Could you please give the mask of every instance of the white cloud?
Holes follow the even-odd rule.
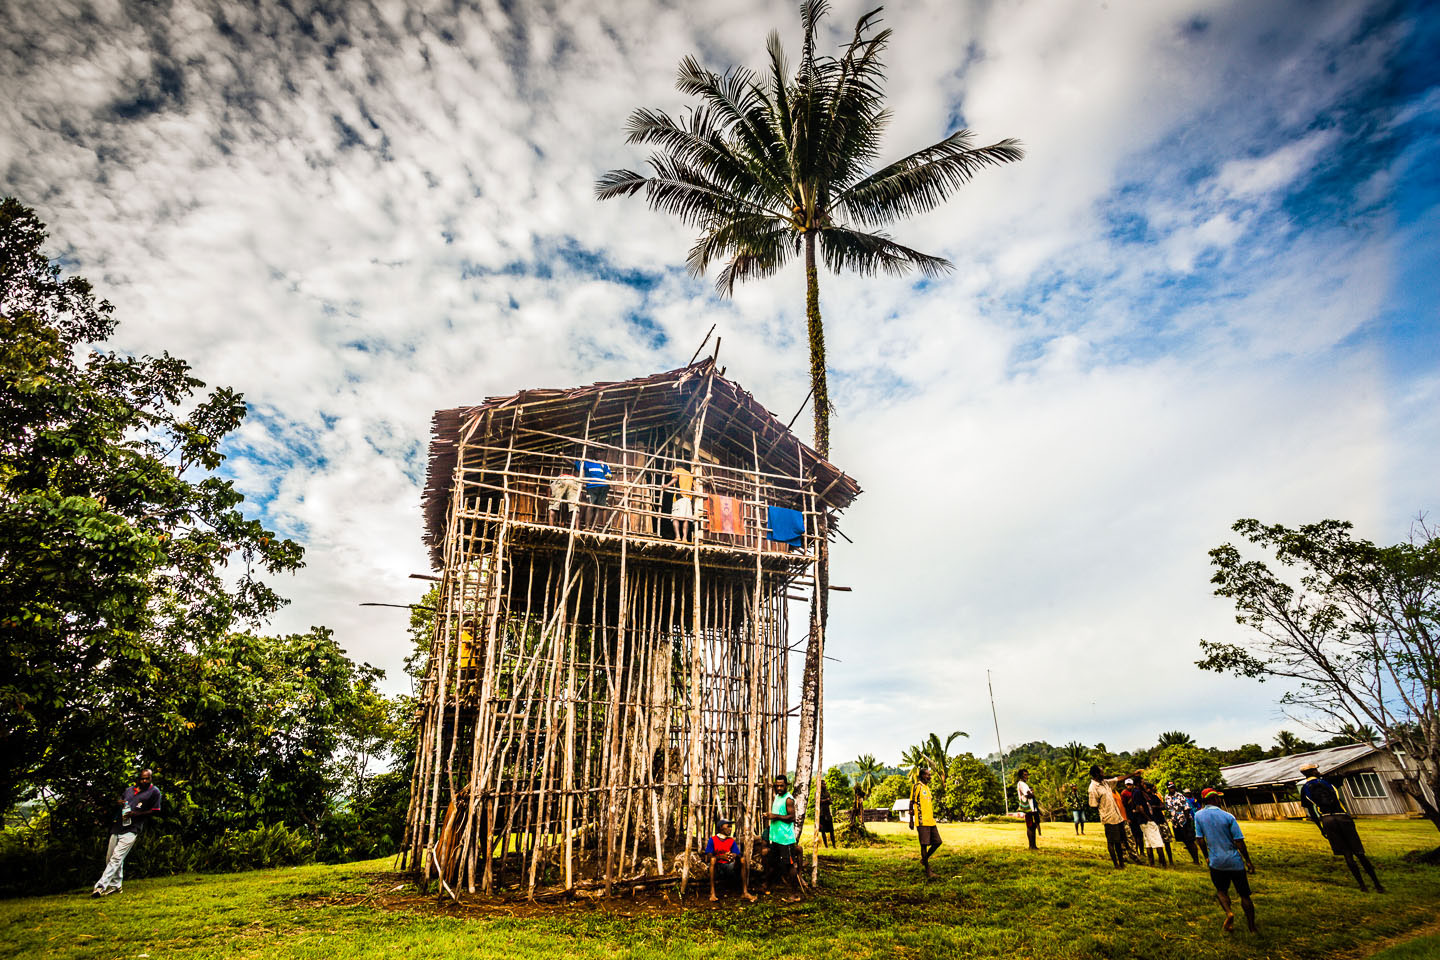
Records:
[[[1195,640],[1235,631],[1222,602],[1209,596],[1205,554],[1243,514],[1284,521],[1346,516],[1376,539],[1394,538],[1434,492],[1434,378],[1393,386],[1379,352],[1394,252],[1382,216],[1298,224],[1285,201],[1346,148],[1347,126],[1406,26],[1398,22],[1363,31],[1360,5],[1169,2],[923,4],[888,8],[893,122],[885,158],[944,137],[956,115],[984,142],[1019,136],[1030,151],[1022,163],[985,171],[943,209],[892,230],[903,242],[953,258],[955,274],[930,284],[824,276],[822,293],[838,411],[835,458],[867,488],[844,524],[858,544],[838,549],[836,579],[857,589],[836,598],[827,757],[873,752],[888,760],[928,730],[967,729],[984,752],[984,668],[994,669],[1006,741],[1078,739],[1126,748],[1176,726],[1217,744],[1266,738],[1281,722],[1252,685],[1195,671]],[[764,33],[776,26],[795,55],[798,21],[789,5],[564,4],[546,13],[395,1],[309,21],[310,40],[268,6],[179,4],[141,24],[112,4],[88,27],[41,3],[10,14],[0,85],[0,187],[39,207],[57,242],[120,309],[119,347],[186,356],[205,380],[242,389],[257,413],[241,432],[230,470],[273,522],[305,533],[308,567],[281,589],[295,599],[276,627],[331,624],[353,655],[387,667],[398,689],[405,616],[358,606],[361,601],[407,602],[420,592],[406,574],[423,570],[417,487],[431,411],[519,389],[634,376],[683,363],[715,322],[730,374],[786,419],[806,395],[802,278],[797,267],[724,303],[682,269],[691,233],[639,202],[594,202],[595,176],[644,159],[623,143],[623,121],[635,106],[683,107],[672,80],[680,56],[762,67]],[[1381,164],[1357,189],[1363,209],[1385,208],[1394,173]],[[867,5],[842,3],[830,26],[837,41]],[[626,321],[634,313],[665,333],[662,347]]]

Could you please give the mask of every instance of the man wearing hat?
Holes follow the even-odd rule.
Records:
[[[1309,818],[1316,823],[1324,837],[1329,841],[1333,854],[1343,856],[1349,869],[1363,892],[1367,890],[1360,871],[1360,865],[1370,877],[1377,892],[1385,892],[1373,867],[1365,854],[1352,817],[1344,806],[1338,790],[1321,776],[1317,765],[1310,763],[1299,770],[1305,778],[1300,785],[1300,798]]]
[[[733,884],[738,881],[743,898],[752,902],[756,899],[748,890],[748,867],[739,844],[733,835],[733,820],[723,818],[718,821],[716,834],[708,838],[703,853],[709,865],[710,900],[717,903],[716,879]]]
[[[1202,808],[1195,815],[1195,831],[1200,850],[1206,857],[1218,902],[1226,914],[1222,929],[1228,933],[1233,929],[1234,918],[1229,891],[1232,885],[1240,899],[1249,930],[1253,933],[1258,933],[1248,876],[1254,874],[1255,870],[1236,818],[1218,805],[1223,796],[1220,790],[1206,787],[1201,793]]]

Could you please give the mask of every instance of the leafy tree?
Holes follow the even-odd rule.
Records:
[[[877,785],[868,797],[866,802],[868,808],[891,808],[896,800],[908,798],[911,786],[910,778],[897,774],[886,778]]]
[[[1266,758],[1266,752],[1257,744],[1244,744],[1237,749],[1220,752],[1220,760],[1223,765],[1227,766],[1255,762]]]
[[[867,796],[872,792],[879,780],[885,768],[873,755],[867,754],[859,757],[856,762],[857,767],[855,781],[856,786]]]
[[[1198,791],[1208,786],[1223,786],[1219,763],[1214,755],[1207,751],[1186,744],[1176,744],[1162,748],[1147,770],[1147,778],[1161,787],[1173,780],[1183,788]]]
[[[1001,813],[1004,808],[1004,798],[1000,780],[989,766],[967,752],[952,759],[946,777],[945,807],[952,815],[968,819],[974,819],[984,815]]]
[[[1166,747],[1177,745],[1188,746],[1192,747],[1196,745],[1195,740],[1189,734],[1178,730],[1161,733],[1158,740],[1158,747],[1162,749]]]
[[[1409,541],[1386,547],[1352,537],[1350,523],[1327,520],[1293,529],[1246,519],[1232,528],[1295,574],[1296,585],[1280,577],[1261,560],[1247,559],[1235,545],[1225,544],[1210,551],[1216,595],[1235,602],[1238,622],[1254,630],[1252,641],[1244,645],[1201,641],[1204,658],[1197,663],[1202,668],[1260,679],[1278,677],[1296,685],[1281,697],[1281,703],[1303,719],[1319,717],[1323,723],[1369,724],[1389,742],[1419,762],[1407,764],[1402,786],[1440,830],[1440,812],[1429,802],[1419,778],[1426,777],[1432,795],[1440,795],[1440,537],[1419,519]]]
[[[0,638],[0,769],[18,799],[40,790],[99,803],[109,798],[114,777],[130,772],[157,735],[189,721],[161,692],[197,645],[228,631],[235,620],[258,625],[284,602],[258,578],[300,567],[302,549],[242,515],[242,496],[212,472],[222,463],[221,441],[240,424],[246,408],[240,395],[224,387],[194,401],[201,384],[178,357],[126,356],[93,349],[116,328],[111,309],[81,277],[64,278],[42,250],[47,234],[34,213],[12,198],[0,201]]]
[[[629,119],[627,141],[652,146],[650,177],[630,170],[610,170],[596,185],[600,200],[643,193],[651,207],[673,215],[702,232],[686,258],[691,271],[700,276],[715,262],[724,261],[716,287],[725,296],[742,280],[772,276],[795,257],[803,258],[806,275],[806,317],[816,451],[829,457],[831,408],[819,297],[819,259],[835,271],[937,274],[951,267],[947,260],[900,245],[879,229],[889,222],[936,208],[984,167],[1020,160],[1024,153],[1014,139],[976,147],[971,132],[961,129],[935,144],[875,170],[875,164],[889,113],[884,107],[882,56],[891,31],[875,29],[879,9],[860,17],[849,44],[835,57],[816,53],[817,27],[829,9],[824,0],[804,0],[801,7],[803,38],[799,67],[792,76],[778,33],[768,38],[769,66],[763,75],[740,67],[716,75],[690,56],[680,63],[677,88],[702,104],[679,120],[657,110],[639,109]],[[802,684],[796,793],[803,803],[811,778],[821,662],[819,643],[808,643]],[[821,536],[811,634],[822,637],[827,618],[828,540]]]

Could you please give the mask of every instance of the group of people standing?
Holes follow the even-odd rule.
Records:
[[[577,527],[581,529],[602,529],[608,525],[610,491],[612,471],[608,463],[600,460],[581,458],[574,461],[574,470],[568,468],[550,480],[550,500],[548,511],[557,522],[568,522],[564,510],[575,510]],[[669,512],[674,540],[690,541],[695,533],[696,523],[703,515],[703,490],[698,465],[692,470],[684,464],[676,464],[666,475],[658,490],[670,494]]]
[[[1127,861],[1139,865],[1142,850],[1149,866],[1174,867],[1173,843],[1178,842],[1183,845],[1195,864],[1199,863],[1194,817],[1201,805],[1192,792],[1182,790],[1175,781],[1168,782],[1163,797],[1155,784],[1144,778],[1144,771],[1138,770],[1131,775],[1107,778],[1099,766],[1091,766],[1088,805],[1097,810],[1105,832],[1109,855],[1114,869],[1122,869]]]

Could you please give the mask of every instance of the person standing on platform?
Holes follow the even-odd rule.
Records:
[[[1028,848],[1032,850],[1038,849],[1036,839],[1040,831],[1040,826],[1038,806],[1034,791],[1028,783],[1029,771],[1023,768],[1017,772],[1016,792],[1020,807],[1024,815],[1027,835]]]
[[[140,772],[136,785],[126,788],[122,793],[118,815],[112,826],[106,854],[106,864],[91,893],[91,897],[102,897],[121,892],[124,863],[133,849],[149,818],[161,811],[161,791],[153,785],[153,774],[149,768]]]
[[[1336,788],[1320,775],[1319,768],[1314,764],[1308,764],[1299,771],[1306,778],[1301,784],[1299,794],[1308,818],[1318,826],[1323,837],[1329,841],[1333,855],[1344,856],[1347,866],[1363,892],[1367,889],[1356,860],[1369,876],[1377,892],[1384,892],[1373,866],[1365,853],[1352,816],[1345,807]]]
[[[942,844],[934,815],[933,798],[929,785],[932,774],[927,766],[922,766],[918,771],[916,783],[912,789],[910,807],[909,827],[916,830],[920,846],[921,863],[926,879],[933,879],[934,875],[929,864],[930,857]]]
[[[675,487],[670,510],[674,539],[683,542],[689,542],[692,538],[697,517],[696,501],[701,493],[698,478],[683,464],[677,464],[672,471],[666,485]]]
[[[609,465],[602,461],[583,459],[577,461],[577,469],[584,482],[580,526],[587,528],[603,527],[603,519],[606,513],[605,507],[608,503],[609,483],[612,474]]]
[[[1239,896],[1250,933],[1258,933],[1249,879],[1255,870],[1236,818],[1218,806],[1223,794],[1217,789],[1207,788],[1201,791],[1202,808],[1195,816],[1196,837],[1201,851],[1206,857],[1218,902],[1226,914],[1221,928],[1228,933],[1233,930],[1234,916],[1229,891],[1232,885]]]

